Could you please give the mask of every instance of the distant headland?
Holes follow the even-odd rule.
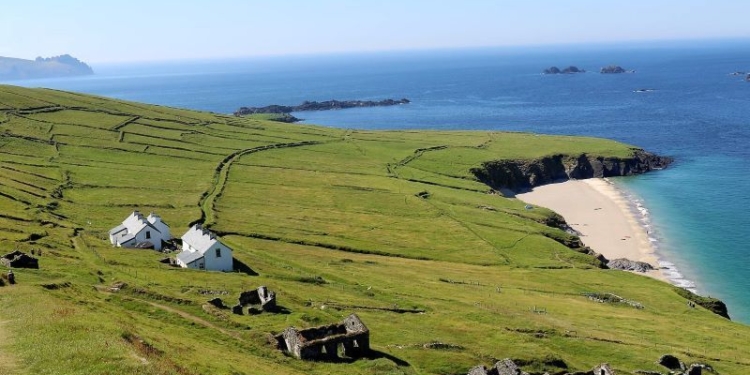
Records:
[[[18,80],[23,79],[46,78],[77,76],[94,74],[92,68],[87,64],[68,54],[48,58],[38,57],[34,60],[30,60],[0,56],[0,80]]]
[[[285,120],[279,120],[286,122],[295,122],[300,120],[288,114],[294,112],[332,110],[355,108],[390,106],[406,104],[411,102],[409,99],[403,98],[398,100],[392,99],[388,99],[377,101],[349,100],[341,101],[337,100],[321,101],[306,101],[299,105],[295,106],[272,105],[261,107],[242,107],[233,114],[236,116],[241,116],[255,114],[274,114],[289,115],[282,118]]]

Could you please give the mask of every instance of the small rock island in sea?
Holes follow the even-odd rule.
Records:
[[[566,68],[562,69],[562,70],[555,66],[553,66],[543,71],[543,74],[566,74],[585,73],[586,71],[575,66],[570,66]]]
[[[34,60],[30,60],[0,56],[0,80],[9,80],[62,77],[89,75],[94,74],[92,68],[87,64],[68,54],[48,58],[38,57]]]
[[[388,106],[407,104],[411,102],[409,99],[403,98],[398,100],[392,99],[386,99],[378,101],[349,100],[341,101],[337,100],[321,101],[306,101],[299,105],[295,106],[272,105],[261,107],[242,107],[233,114],[239,116],[254,114],[278,114],[287,115],[293,112],[311,111],[334,110],[343,109]],[[290,115],[283,122],[295,122],[300,120]]]
[[[603,67],[601,68],[600,73],[605,74],[612,74],[631,73],[635,73],[635,70],[627,70],[617,65],[608,65],[610,66]]]

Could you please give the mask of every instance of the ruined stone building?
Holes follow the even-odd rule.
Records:
[[[343,355],[352,358],[359,358],[364,356],[370,351],[369,338],[369,330],[356,314],[352,314],[344,319],[342,323],[299,330],[294,327],[289,327],[276,337],[282,350],[286,351],[300,359],[307,360],[332,360],[338,358],[339,349],[343,347]]]
[[[4,266],[14,268],[28,268],[39,269],[38,259],[29,255],[18,250],[16,250],[3,256],[0,260]]]
[[[528,375],[528,373],[521,371],[515,363],[510,359],[506,359],[497,362],[493,367],[488,369],[484,366],[478,366],[473,368],[469,371],[467,375]]]
[[[489,369],[484,366],[476,366],[469,371],[467,375],[529,375],[528,373],[523,371],[517,366],[513,360],[509,359],[505,359],[495,363],[495,365]],[[616,375],[616,374],[607,363],[603,363],[586,372],[580,372],[581,374],[594,375]]]

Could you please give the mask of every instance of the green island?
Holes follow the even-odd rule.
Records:
[[[559,228],[560,216],[543,208],[528,209],[523,201],[505,197],[476,178],[482,168],[507,161],[532,162],[556,155],[573,160],[580,157],[629,158],[634,147],[604,139],[479,131],[370,131],[287,124],[270,120],[176,109],[53,90],[0,86],[0,250],[5,254],[16,249],[37,256],[40,269],[14,269],[16,284],[0,286],[0,374],[466,374],[472,367],[510,358],[528,373],[584,373],[604,361],[619,373],[669,371],[655,362],[664,354],[673,354],[686,363],[709,364],[718,374],[741,374],[750,371],[747,346],[750,329],[703,308],[712,304],[661,281],[622,271],[603,269],[600,261],[586,252],[579,239]],[[177,268],[160,262],[166,255],[156,251],[112,247],[107,232],[135,210],[158,213],[176,236],[201,221],[231,247],[240,271],[226,273]],[[369,327],[371,352],[363,358],[305,362],[278,350],[274,336],[291,326],[305,328],[337,323],[354,312]],[[230,304],[240,293],[264,285],[276,293],[279,311],[239,315],[206,303],[217,296]],[[686,298],[699,302],[694,309]]]

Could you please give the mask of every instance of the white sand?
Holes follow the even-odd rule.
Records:
[[[637,218],[631,210],[624,196],[607,179],[589,179],[585,180],[572,180],[560,183],[541,186],[528,193],[518,194],[517,198],[530,204],[548,208],[562,215],[570,226],[581,234],[581,240],[595,251],[610,259],[625,258],[649,263],[655,267],[659,266],[658,260],[645,228],[639,224]],[[664,281],[669,281],[660,269],[645,274]]]

